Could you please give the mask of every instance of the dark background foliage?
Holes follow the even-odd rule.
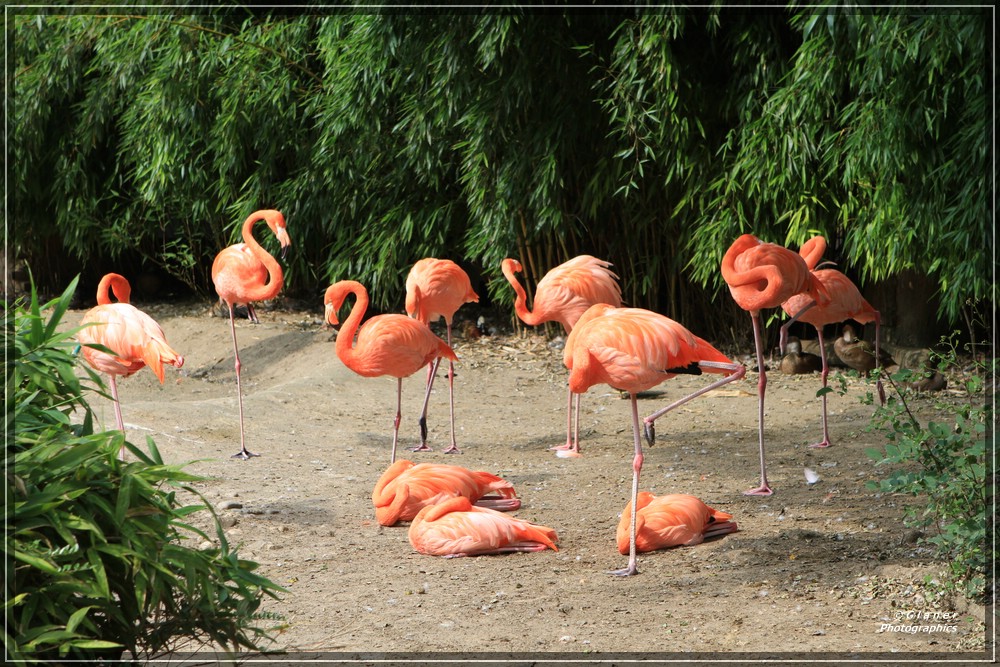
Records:
[[[367,285],[378,310],[401,310],[405,272],[421,256],[450,257],[468,268],[484,301],[508,310],[513,295],[498,271],[503,257],[520,257],[530,286],[551,266],[583,252],[613,261],[628,304],[657,310],[714,339],[746,339],[747,324],[720,281],[719,267],[724,250],[743,232],[794,248],[817,232],[831,242],[826,256],[863,286],[897,341],[928,344],[946,327],[972,328],[972,309],[995,302],[990,193],[993,24],[989,8],[846,9],[831,5],[825,9],[663,8],[653,10],[329,11],[311,14],[240,8],[130,14],[134,9],[50,13],[22,8],[10,14],[12,104],[9,113],[10,259],[30,268],[42,288],[56,294],[79,272],[85,299],[105,271],[156,278],[139,284],[137,297],[162,298],[171,293],[214,298],[209,272],[213,255],[238,237],[240,222],[255,209],[276,208],[285,213],[293,245],[286,262],[285,294],[318,308],[324,286],[348,276]],[[266,248],[277,246],[259,230]]]

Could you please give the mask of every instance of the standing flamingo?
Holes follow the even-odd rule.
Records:
[[[329,324],[338,325],[337,313],[349,294],[355,294],[356,301],[337,336],[335,347],[337,355],[346,366],[363,377],[375,377],[387,375],[397,378],[397,408],[394,421],[392,447],[390,463],[394,464],[401,416],[401,396],[402,378],[409,376],[432,361],[435,373],[441,358],[457,360],[455,353],[445,342],[434,334],[426,324],[401,314],[384,314],[373,317],[358,329],[370,299],[365,287],[356,281],[344,280],[331,285],[326,291],[324,299],[325,317]],[[357,346],[352,344],[357,333]]]
[[[399,459],[387,468],[376,484],[372,495],[377,521],[384,526],[390,526],[402,521],[411,521],[423,507],[435,504],[459,495],[468,498],[473,504],[501,511],[517,510],[521,504],[511,483],[493,474],[483,471],[474,471],[455,465],[427,463],[414,464],[411,460]]]
[[[638,552],[646,552],[678,546],[693,546],[703,543],[703,539],[738,531],[737,523],[730,521],[733,515],[713,509],[695,496],[683,494],[670,494],[659,496],[644,491],[637,494],[636,529],[636,548]],[[619,552],[624,555],[629,553],[629,519],[631,508],[630,504],[625,507],[616,531],[616,539]]]
[[[168,345],[163,331],[159,324],[148,315],[129,304],[130,286],[127,280],[119,274],[109,273],[102,277],[97,290],[97,305],[84,315],[77,338],[82,347],[82,355],[92,367],[109,375],[118,430],[125,432],[117,388],[117,376],[127,377],[147,366],[155,373],[161,384],[164,382],[164,363],[181,368],[185,359]],[[113,355],[91,347],[95,344],[101,345],[113,351]],[[123,444],[119,452],[119,459],[124,461],[125,449]],[[111,300],[111,290],[118,300],[117,304]]]
[[[452,325],[454,314],[464,303],[478,302],[479,298],[472,288],[470,279],[466,272],[454,262],[446,259],[424,258],[415,263],[406,278],[406,311],[408,315],[427,325],[443,317],[446,323],[448,346],[452,345]],[[434,364],[428,364],[427,391],[419,423],[422,435],[422,444],[411,451],[429,451],[426,442],[427,428],[426,419],[430,392],[434,379]],[[449,448],[443,453],[460,453],[455,437],[454,396],[453,391],[454,363],[449,358],[449,394],[452,440]]]
[[[244,221],[242,228],[243,243],[234,244],[222,250],[215,258],[212,268],[212,279],[219,296],[228,306],[234,350],[240,424],[241,451],[232,457],[245,460],[258,455],[247,450],[245,443],[244,417],[241,384],[241,364],[238,351],[234,313],[235,305],[246,304],[249,318],[254,323],[258,322],[252,302],[273,299],[283,287],[283,272],[280,265],[254,238],[252,231],[256,222],[263,220],[277,237],[284,256],[290,243],[283,214],[275,210],[261,210],[253,213]]]
[[[879,342],[880,314],[862,296],[859,290],[847,276],[835,269],[815,269],[826,247],[826,240],[821,236],[815,236],[802,246],[800,253],[813,275],[823,286],[831,300],[821,306],[807,294],[802,293],[792,296],[780,306],[791,318],[781,326],[779,344],[783,355],[786,345],[788,328],[796,321],[812,324],[817,331],[822,365],[821,376],[823,389],[826,390],[829,369],[823,336],[823,327],[828,324],[838,323],[850,319],[863,323],[875,321],[876,333],[876,355],[873,359],[878,358]],[[831,445],[828,428],[827,391],[822,391],[822,424],[823,440],[809,446],[813,448],[825,448]],[[885,394],[880,374],[876,384],[881,403],[885,405]]]
[[[536,287],[531,311],[527,310],[525,290],[517,280],[515,273],[522,271],[522,265],[516,259],[504,259],[501,266],[504,275],[516,292],[515,312],[522,321],[532,327],[550,321],[560,322],[568,336],[584,312],[593,305],[602,303],[617,307],[622,306],[621,291],[617,275],[610,270],[611,263],[589,255],[580,255],[548,271]],[[573,391],[567,391],[567,435],[566,444],[550,448],[563,458],[580,456],[578,429],[580,405],[580,396],[576,396],[575,412],[573,408]]]
[[[458,496],[434,505],[426,506],[416,515],[407,533],[412,546],[420,553],[448,558],[465,556],[521,552],[541,551],[548,548],[558,551],[555,543],[558,538],[553,529],[509,516],[493,509],[473,505],[467,497]]]
[[[802,256],[781,246],[762,242],[750,234],[744,234],[735,241],[724,255],[721,268],[722,274],[736,303],[751,314],[759,375],[758,384],[758,424],[761,480],[760,486],[746,491],[746,495],[771,495],[773,491],[767,482],[764,443],[764,400],[766,389],[766,375],[761,334],[760,311],[766,308],[776,308],[793,296],[806,291],[818,303],[826,303],[827,299],[822,285],[810,271]]]
[[[569,381],[571,392],[582,394],[595,384],[604,383],[616,389],[630,392],[634,445],[631,522],[629,560],[627,567],[611,573],[619,576],[638,575],[636,549],[636,513],[639,476],[643,461],[639,424],[637,394],[679,374],[700,374],[704,371],[727,375],[721,379],[674,402],[643,419],[645,436],[651,445],[655,440],[654,421],[667,412],[715,388],[743,377],[745,373],[744,365],[733,362],[709,344],[669,318],[647,310],[635,308],[618,308],[598,303],[589,309],[579,320],[568,338],[565,360],[571,371]]]

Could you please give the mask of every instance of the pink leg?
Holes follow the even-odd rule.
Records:
[[[450,416],[451,426],[451,445],[446,449],[442,453],[461,453],[457,446],[455,431],[454,398],[453,382],[454,376],[454,366],[453,361],[449,359],[449,371],[448,375],[449,385]],[[450,321],[447,325],[447,341],[450,348],[452,344],[451,327]]]
[[[823,391],[822,392],[822,419],[823,439],[821,442],[809,445],[812,448],[827,448],[832,444],[829,437],[828,428],[827,408],[828,364],[822,332],[822,327],[817,326],[818,340],[822,363],[822,369],[821,374]]]
[[[651,446],[655,441],[655,431],[654,424],[655,420],[667,412],[693,399],[718,387],[745,376],[745,367],[741,364],[727,364],[703,361],[698,363],[701,368],[716,368],[730,370],[731,374],[693,393],[674,402],[643,419],[644,433],[647,440]]]
[[[633,477],[631,497],[630,530],[630,544],[629,561],[626,568],[608,573],[616,576],[629,576],[639,574],[637,567],[636,532],[636,508],[638,489],[638,482],[643,460],[643,456],[639,432],[639,423],[637,399],[635,392],[630,392],[634,439]]]
[[[112,393],[117,426],[119,431],[121,431],[124,439],[125,430],[122,416],[117,388],[116,376],[112,374],[109,374],[110,382]],[[121,461],[125,461],[125,447],[123,443],[120,449],[118,457]]]
[[[231,324],[231,331],[234,345],[235,369],[237,385],[240,427],[241,451],[231,457],[245,460],[259,455],[246,450],[245,443],[244,415],[241,384],[241,364],[238,352],[238,347],[235,328],[234,309],[232,304],[228,304]]]
[[[761,336],[759,311],[751,311],[755,342],[755,346],[759,372],[758,391],[759,443],[761,478],[760,486],[744,492],[744,495],[753,495],[768,496],[773,494],[773,490],[769,487],[766,476],[765,452],[764,443],[764,398],[766,390],[766,374]]]
[[[434,377],[435,377],[441,358],[438,356],[430,366],[430,380],[426,387],[421,419],[420,420],[421,444],[417,447],[410,450],[414,452],[429,451],[433,450],[426,444],[427,436],[426,415]],[[397,415],[397,421],[400,416]],[[398,420],[397,422],[397,430],[398,428]]]
[[[782,356],[786,355],[787,337],[787,332],[790,326],[802,315],[811,308],[816,305],[816,301],[812,300],[781,326],[779,338],[779,349]]]
[[[567,408],[567,433],[566,444],[552,447],[551,446],[550,451],[556,451],[558,457],[576,457],[580,456],[580,451],[578,433],[578,429],[580,402],[580,395],[574,395],[572,391],[568,389]],[[574,403],[575,405],[575,424],[574,421]]]
[[[390,465],[394,463],[395,461],[398,437],[398,432],[401,421],[401,396],[402,378],[397,378],[397,408],[394,419],[393,426],[393,433]]]

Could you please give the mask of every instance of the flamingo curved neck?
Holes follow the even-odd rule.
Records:
[[[253,235],[253,228],[258,221],[264,221],[273,232],[275,223],[269,218],[261,216],[261,212],[255,212],[246,219],[242,227],[242,239],[250,251],[264,266],[268,275],[268,279],[264,284],[256,286],[247,286],[246,301],[265,301],[274,298],[282,288],[283,282],[283,271],[279,263],[258,243]]]
[[[130,295],[130,285],[124,277],[118,274],[110,273],[101,278],[97,291],[97,301],[98,305],[105,305],[113,303],[111,296],[112,291],[119,303],[129,303]]]
[[[527,299],[526,291],[517,279],[513,267],[505,263],[502,266],[502,272],[507,280],[515,291],[516,295],[514,306],[517,316],[526,324],[530,326],[536,326],[543,323],[545,320],[528,310],[526,303]]]
[[[353,294],[356,300],[348,316],[341,326],[335,344],[335,349],[338,356],[349,368],[357,354],[353,344],[354,339],[369,303],[369,298],[366,290],[359,284],[352,284],[345,287],[345,297],[341,301],[346,300],[346,295]]]

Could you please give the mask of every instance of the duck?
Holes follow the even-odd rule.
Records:
[[[835,341],[834,348],[837,355],[847,366],[863,374],[867,374],[876,367],[875,355],[873,346],[866,341],[857,338],[853,326],[845,324],[842,331],[842,336]],[[883,348],[880,352],[878,366],[883,368],[897,364]]]
[[[806,374],[822,370],[822,361],[820,357],[814,354],[803,352],[800,340],[794,336],[789,336],[786,345],[786,353],[781,359],[779,368],[782,373],[789,374]]]

